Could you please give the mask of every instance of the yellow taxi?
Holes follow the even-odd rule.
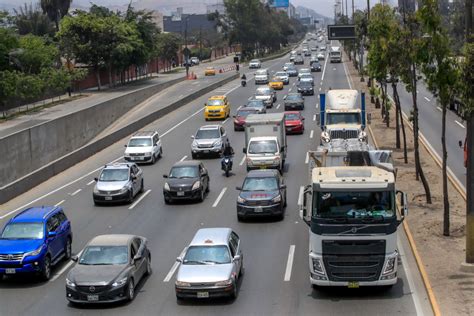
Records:
[[[214,76],[216,75],[216,71],[214,67],[207,67],[205,70],[205,76]]]
[[[210,97],[205,105],[204,117],[206,121],[212,119],[227,119],[230,115],[230,104],[227,97],[222,95],[217,95],[219,96],[214,96]]]
[[[284,86],[284,85],[283,81],[279,78],[277,77],[273,77],[271,81],[269,82],[269,86],[275,90],[282,90]]]

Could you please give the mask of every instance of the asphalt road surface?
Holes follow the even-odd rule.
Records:
[[[204,163],[210,173],[210,193],[202,203],[185,203],[165,205],[162,192],[163,176],[177,160],[190,159],[191,136],[200,126],[208,124],[203,118],[203,105],[207,97],[214,94],[226,94],[231,102],[233,114],[256,91],[252,76],[247,76],[250,80],[245,88],[240,86],[240,80],[236,80],[152,123],[145,130],[157,129],[162,137],[164,156],[154,165],[142,165],[145,176],[145,194],[138,196],[132,205],[95,207],[92,200],[93,179],[104,164],[121,159],[126,138],[7,203],[0,214],[0,224],[28,205],[61,205],[71,221],[74,235],[73,252],[78,253],[93,236],[109,233],[132,233],[148,237],[152,258],[153,274],[140,284],[136,298],[132,303],[79,308],[69,305],[65,297],[65,276],[73,263],[64,263],[54,269],[54,277],[46,283],[24,278],[3,279],[0,283],[0,315],[251,315],[431,315],[431,310],[416,265],[402,229],[398,238],[401,254],[398,283],[388,291],[376,288],[354,289],[338,288],[315,290],[310,286],[308,272],[308,227],[298,218],[297,203],[300,186],[305,184],[307,177],[306,150],[315,149],[319,141],[320,130],[314,121],[318,108],[318,93],[329,88],[348,88],[350,84],[346,76],[344,64],[325,63],[323,72],[314,73],[316,96],[306,97],[304,114],[306,131],[303,135],[288,136],[289,153],[284,175],[287,186],[288,207],[283,221],[265,220],[241,223],[237,221],[236,210],[237,186],[241,185],[246,173],[242,152],[244,137],[243,132],[234,132],[232,118],[223,123],[235,151],[233,176],[226,178],[220,169],[220,159],[203,159]],[[174,290],[175,260],[200,227],[233,227],[241,237],[245,259],[244,266],[245,272],[240,284],[239,296],[236,300],[194,301],[177,304]],[[283,112],[283,96],[290,91],[296,91],[296,78],[290,78],[290,84],[278,93],[278,99],[270,112]],[[287,57],[263,63],[272,71],[280,70],[284,62],[288,61]],[[290,246],[294,246],[294,256],[289,260]],[[300,67],[308,67],[309,58],[305,58],[305,65]]]

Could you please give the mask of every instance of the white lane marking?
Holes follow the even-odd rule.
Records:
[[[65,266],[55,274],[54,275],[54,276],[48,281],[52,283],[53,282],[56,280],[66,271],[74,264],[74,261],[70,260],[69,260]],[[81,250],[76,256],[79,258],[83,250]]]
[[[224,125],[229,119],[229,117],[223,121],[222,125]]]
[[[291,275],[294,257],[295,249],[295,245],[291,245],[289,249],[289,251],[286,269],[285,272],[284,281],[288,282],[291,278]]]
[[[65,202],[65,200],[61,200],[61,201],[55,204],[54,206],[57,206],[55,207],[59,206]]]
[[[292,88],[288,88],[290,89],[287,91],[291,92],[292,90]]]
[[[333,71],[336,71],[336,68],[333,68]]]
[[[298,200],[297,205],[301,205],[303,204],[303,200],[304,186],[300,186],[300,188],[298,196]]]
[[[180,159],[180,162],[184,161],[185,159],[186,161],[187,155],[186,155]]]
[[[296,84],[296,83],[297,82],[293,83],[293,86],[297,85]]]
[[[192,114],[188,117],[177,124],[175,125],[171,128],[162,134],[161,137],[163,137],[165,136],[172,131],[190,119],[204,110],[204,107],[200,109]]]
[[[309,160],[309,154],[307,151],[305,159],[305,164],[308,164]]]
[[[87,187],[88,186],[94,183],[95,181],[96,180],[91,180],[91,181],[87,183]]]
[[[441,113],[442,111],[442,109],[438,106],[437,107],[437,111],[438,109]]]
[[[313,138],[314,130],[311,130],[310,137],[311,140]]]
[[[276,107],[276,109],[279,109],[280,105],[279,103]]]
[[[284,97],[284,100],[287,96],[288,95],[284,95],[283,99]]]
[[[319,90],[320,91],[323,89],[320,87]]]
[[[77,194],[83,190],[81,189],[79,189],[70,194],[72,196],[73,196]]]
[[[429,102],[430,102],[430,99],[426,97],[424,97],[425,100]]]
[[[195,82],[193,82],[192,85],[195,85],[201,83],[197,81]]]
[[[175,262],[168,273],[163,281],[164,282],[169,282],[176,271],[180,264],[178,261],[175,261]],[[182,257],[186,249],[185,247],[180,254],[179,257]]]
[[[313,117],[313,121],[316,121],[316,114],[314,114]],[[316,109],[318,105],[316,103]]]
[[[127,209],[131,210],[147,196],[151,191],[150,189],[148,190],[141,195],[138,200],[137,200]]]
[[[455,119],[455,123],[459,125],[460,127],[465,128],[465,126],[456,120]]]
[[[227,189],[225,186],[221,191],[219,195],[216,200],[212,206],[212,207],[216,207],[222,198],[225,193]]]
[[[416,90],[417,94],[419,94],[419,90]]]
[[[352,89],[352,85],[351,82],[352,80],[348,74],[347,68],[346,67],[346,63],[343,63],[343,67],[346,75],[346,79],[347,78],[350,89]]]
[[[327,57],[325,60],[324,67],[321,80],[320,84],[322,85],[322,84],[324,80],[325,73],[327,64]]]
[[[185,95],[181,94],[177,97],[180,98],[181,98]]]
[[[244,155],[241,160],[239,164],[241,166],[244,164],[246,156]]]

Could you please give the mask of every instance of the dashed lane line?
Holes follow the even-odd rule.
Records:
[[[457,124],[464,129],[465,127],[465,126],[456,120],[455,121],[456,125]]]
[[[150,189],[148,190],[141,195],[138,200],[137,200],[127,209],[131,210],[143,200],[151,191]]]
[[[316,114],[314,114],[313,117],[313,121],[316,121]],[[316,107],[317,109],[317,104]]]
[[[312,139],[314,134],[314,130],[311,130],[310,135],[310,139]]]
[[[289,249],[289,251],[287,263],[285,272],[284,281],[288,282],[291,279],[291,275],[294,257],[295,249],[295,245],[291,245]]]
[[[430,99],[426,97],[424,97],[425,100],[429,102],[430,102]]]
[[[77,194],[82,191],[82,189],[78,189],[69,195],[74,196]]]
[[[64,203],[66,201],[64,200],[63,200],[59,202],[54,205],[56,207],[57,207]]]
[[[86,186],[92,185],[95,181],[96,180],[92,180],[86,184],[88,185]]]
[[[212,206],[212,207],[216,208],[214,207],[217,207],[218,203],[219,203],[225,193],[227,189],[225,186],[221,191],[219,195],[216,200]]]
[[[280,108],[280,104],[279,103],[276,107],[276,109],[279,109]]]
[[[163,281],[164,282],[169,282],[173,276],[180,264],[178,261],[175,261],[173,265]],[[186,249],[185,247],[179,256],[182,257]]]
[[[186,155],[180,159],[180,162],[184,161],[185,159],[186,161],[187,155]]]
[[[244,164],[246,156],[244,155],[241,160],[239,164],[241,166]]]
[[[309,154],[307,151],[305,158],[305,164],[308,164],[309,160]]]

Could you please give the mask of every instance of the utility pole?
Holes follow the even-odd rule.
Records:
[[[199,42],[200,42],[199,46],[200,44],[199,59],[201,62],[202,58],[202,26],[200,26],[199,37],[200,37]]]
[[[187,36],[188,20],[188,16],[186,16],[185,21],[185,60],[186,74],[186,78],[190,77],[189,76],[189,61],[188,63],[189,57],[187,43]]]
[[[367,0],[367,21],[369,21],[370,15],[370,0]]]
[[[348,5],[347,0],[345,0],[346,15],[347,20],[348,18]]]

